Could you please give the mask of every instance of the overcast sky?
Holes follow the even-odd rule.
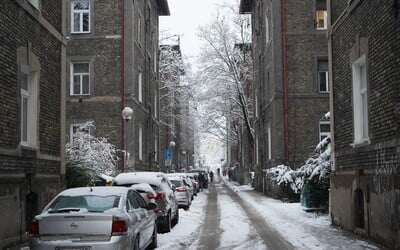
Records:
[[[199,51],[201,42],[199,40],[196,34],[199,26],[202,26],[210,22],[212,18],[212,13],[215,13],[216,3],[226,2],[228,0],[168,0],[168,3],[171,16],[160,16],[160,31],[164,30],[168,30],[171,35],[180,35],[180,42],[182,53],[187,56],[197,55]]]

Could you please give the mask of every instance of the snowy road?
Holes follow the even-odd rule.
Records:
[[[272,229],[254,209],[250,208],[246,204],[236,193],[226,186],[222,180],[218,180],[214,183],[210,184],[208,189],[198,195],[192,204],[190,211],[180,211],[180,223],[170,233],[159,235],[159,249],[219,249],[223,250],[234,249],[292,249],[291,245],[284,240],[277,232]]]
[[[271,249],[355,249],[380,249],[380,247],[370,243],[351,234],[331,226],[327,215],[320,215],[304,212],[298,203],[286,203],[266,197],[254,191],[249,186],[239,186],[227,181],[221,181],[211,184],[209,188],[197,195],[188,211],[180,210],[180,223],[174,227],[170,233],[158,235],[159,249],[182,249],[189,249],[224,250],[233,249],[237,250],[246,249],[256,250]]]

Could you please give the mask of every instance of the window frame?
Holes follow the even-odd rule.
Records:
[[[319,30],[327,30],[327,25],[328,21],[327,10],[316,10],[316,29]],[[320,19],[319,18],[319,12],[323,12],[323,26],[319,26],[319,20],[322,20]]]
[[[87,123],[82,122],[84,123],[80,122],[82,123],[71,123],[70,126],[70,133],[69,131],[70,138],[70,142],[74,142],[73,141],[74,128],[78,128],[79,129],[80,127],[85,125]],[[89,125],[88,130],[89,135],[90,135],[92,131],[91,132],[91,128]]]
[[[265,32],[266,36],[265,37],[266,43],[268,46],[269,41],[270,43],[269,23],[269,19],[267,15],[265,17]]]
[[[70,19],[71,29],[71,34],[84,34],[91,33],[91,1],[89,0],[72,0],[70,3],[70,8],[71,16],[70,14],[71,21]],[[88,4],[88,10],[75,10],[74,7],[74,3],[76,3],[77,2],[87,2]],[[83,30],[83,16],[86,12],[88,15],[88,30],[86,31]],[[76,31],[74,30],[75,24],[74,14],[79,14],[79,31]]]
[[[369,107],[369,97],[368,78],[368,74],[367,55],[363,54],[356,60],[352,64],[352,80],[353,114],[353,141],[354,145],[366,143],[370,143],[370,136],[369,113],[368,115]],[[365,67],[365,71],[360,70]]]
[[[71,61],[70,66],[70,96],[90,96],[91,94],[91,65],[89,61]],[[88,72],[86,73],[75,73],[74,71],[76,63],[77,64],[87,64],[88,66]],[[75,94],[74,91],[74,77],[78,75],[79,76],[80,82],[80,86],[79,93]],[[88,76],[88,83],[87,90],[88,88],[88,93],[83,93],[83,78],[84,76]]]
[[[320,93],[329,93],[329,72],[327,71],[317,71],[317,76],[318,88]],[[325,86],[326,90],[321,90],[321,74],[324,74],[325,76]]]
[[[141,162],[143,159],[143,131],[141,125],[138,129],[138,145],[139,143],[138,148],[138,158]]]
[[[330,136],[331,133],[329,129],[329,132],[322,131],[322,129],[321,129],[323,125],[329,125],[330,127],[330,121],[328,120],[320,120],[319,123],[319,140],[320,142],[325,138],[329,136]]]
[[[268,141],[268,160],[271,160],[272,158],[272,144],[271,146],[272,140],[271,129],[271,125],[269,122],[268,127],[268,139],[267,137]]]
[[[261,163],[259,161],[259,154],[258,149],[259,151],[259,145],[258,138],[256,135],[255,146],[255,152],[256,156],[255,154],[256,158],[255,156],[256,160],[256,164],[257,164]]]
[[[315,0],[315,26],[316,30],[327,30],[328,21],[327,4],[327,0]],[[320,20],[323,20],[322,25],[321,27],[320,25]],[[320,19],[320,15],[322,14],[322,19]]]
[[[157,92],[158,91],[154,90],[154,109],[153,107],[154,113],[154,117],[157,118],[158,118],[158,103]]]
[[[142,71],[140,70],[138,74],[138,101],[141,103],[143,103],[143,75]]]
[[[20,115],[20,145],[26,147],[33,148],[37,148],[38,144],[38,130],[38,101],[39,103],[38,86],[39,82],[38,77],[38,72],[32,69],[30,65],[20,65],[20,111],[19,109]],[[25,77],[26,81],[25,87],[22,86],[22,75],[26,76]]]
[[[138,43],[141,47],[142,45],[142,28],[143,30],[142,23],[142,17],[139,13],[138,17],[137,28],[137,37]]]

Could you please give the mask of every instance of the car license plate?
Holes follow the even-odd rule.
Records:
[[[91,250],[91,247],[56,247],[55,250]]]

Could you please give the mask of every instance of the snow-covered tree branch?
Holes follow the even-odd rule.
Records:
[[[323,186],[329,187],[329,178],[331,167],[331,151],[330,136],[327,136],[316,146],[313,152],[310,156],[301,167],[297,169],[293,169],[288,166],[282,165],[277,166],[266,170],[266,176],[279,185],[284,184],[290,185],[290,186],[294,192],[299,193],[304,187],[307,183],[313,181]],[[329,112],[325,116],[326,119],[329,119]]]
[[[68,162],[75,167],[80,167],[85,169],[87,173],[93,178],[101,174],[111,175],[115,174],[118,160],[118,151],[114,145],[109,143],[106,138],[100,137],[94,137],[90,132],[95,129],[94,122],[90,121],[79,127],[73,134],[71,141],[66,144],[66,150],[67,162]]]
[[[221,5],[219,9],[219,13],[213,21],[208,25],[201,27],[198,35],[206,44],[203,48],[199,60],[200,64],[200,68],[196,77],[199,89],[197,97],[202,106],[202,110],[201,117],[206,121],[213,119],[217,121],[225,120],[229,124],[235,124],[243,126],[248,135],[250,145],[254,147],[254,135],[251,121],[253,117],[251,95],[251,84],[250,84],[252,73],[251,46],[250,48],[251,36],[249,27],[250,21],[249,16],[239,15],[237,9],[229,5]],[[203,132],[212,134],[219,130],[215,124],[207,124],[211,126],[200,126]],[[225,129],[225,137],[231,137],[227,133]],[[229,133],[236,132],[235,130],[229,129]]]

